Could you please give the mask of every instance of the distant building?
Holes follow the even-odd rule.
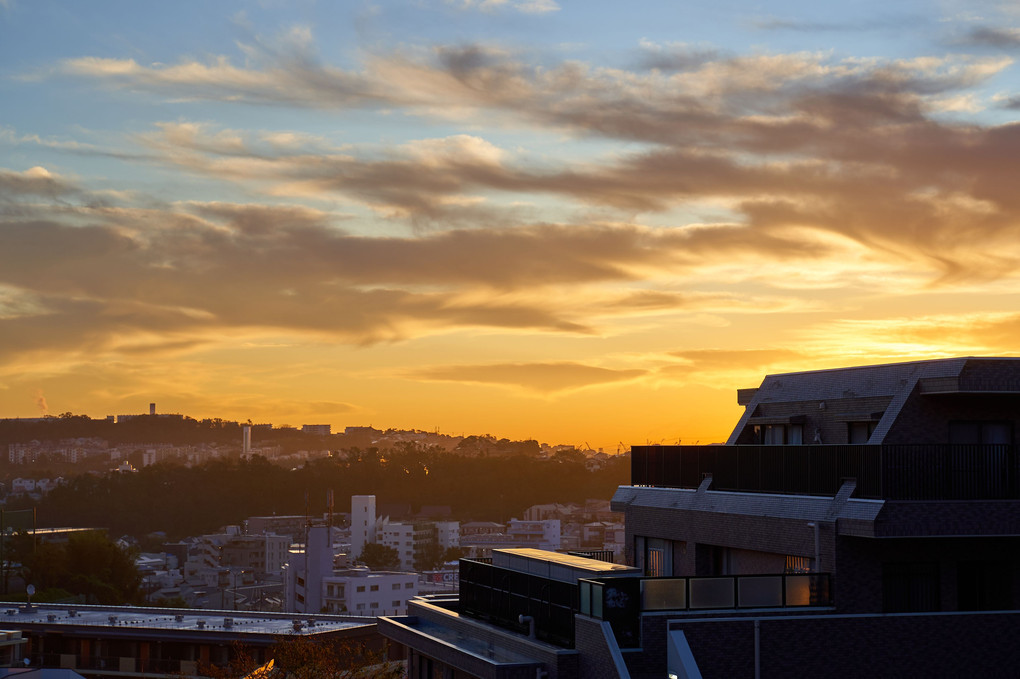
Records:
[[[365,544],[376,542],[376,499],[374,495],[356,495],[351,497],[351,520],[350,524],[351,538],[351,556],[357,558],[363,551]]]
[[[306,424],[301,426],[301,431],[304,433],[320,436],[327,436],[331,435],[331,425],[327,424]]]
[[[289,536],[292,542],[303,542],[305,529],[309,521],[304,515],[284,515],[274,516],[256,516],[248,517],[245,522],[245,533],[252,535],[270,533]]]
[[[328,528],[321,526],[310,528],[305,549],[291,551],[289,562],[285,570],[285,606],[287,610],[300,613],[326,610],[330,612],[346,612],[358,615],[380,615],[406,611],[407,599],[417,594],[417,574],[410,573],[370,571],[366,569],[334,569],[335,556],[327,538]]]
[[[223,668],[235,659],[236,648],[243,647],[260,665],[270,659],[270,647],[282,638],[305,638],[313,640],[343,640],[355,644],[365,643],[370,649],[383,651],[387,643],[378,633],[374,617],[307,615],[298,618],[292,613],[101,606],[11,603],[0,607],[4,629],[17,630],[28,642],[24,653],[37,677],[39,668],[60,668],[77,671],[94,679],[101,679],[173,676],[198,679],[200,663],[208,663]],[[391,648],[389,658],[398,660],[400,648]]]

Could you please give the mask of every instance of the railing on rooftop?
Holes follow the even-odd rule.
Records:
[[[833,605],[831,575],[827,573],[788,573],[769,575],[737,575],[690,577],[628,577],[585,579],[579,580],[580,613],[609,622],[621,648],[632,648],[640,645],[640,613],[772,608],[783,609]]]
[[[845,479],[857,479],[856,497],[893,500],[967,500],[1020,499],[1020,456],[1017,445],[944,445],[746,445],[724,446],[633,446],[631,452],[631,485],[696,489],[708,473],[712,475],[711,490],[813,495],[835,495]]]

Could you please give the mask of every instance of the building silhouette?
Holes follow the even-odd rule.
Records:
[[[409,648],[410,676],[489,677],[547,676],[553,679],[629,677],[789,677],[1017,676],[1020,660],[1020,460],[1014,434],[1020,421],[1020,359],[961,358],[773,375],[755,389],[737,391],[745,410],[725,446],[633,446],[631,484],[618,488],[610,505],[624,516],[628,570],[603,573],[589,560],[564,577],[559,554],[532,549],[526,564],[496,549],[491,560],[461,560],[461,596],[410,601],[408,616],[382,619],[381,632]]]

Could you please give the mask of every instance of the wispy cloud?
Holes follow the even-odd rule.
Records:
[[[477,383],[514,387],[541,393],[550,393],[584,388],[636,379],[647,373],[642,369],[611,369],[574,362],[556,362],[552,363],[528,363],[440,366],[425,368],[407,372],[406,376],[417,379]]]
[[[967,32],[957,43],[964,45],[992,47],[1002,49],[1015,49],[1020,48],[1020,28],[982,26],[978,26]]]
[[[461,10],[477,10],[485,12],[492,12],[504,10],[515,11],[527,14],[543,14],[560,10],[558,3],[553,0],[446,0],[447,4]]]

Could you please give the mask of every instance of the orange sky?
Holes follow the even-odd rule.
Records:
[[[118,14],[118,29],[79,3],[0,2],[0,243],[0,416],[139,413],[155,400],[160,411],[279,424],[373,425],[589,445],[614,453],[621,443],[723,441],[737,419],[736,389],[758,385],[766,373],[960,355],[1016,355],[1020,326],[1017,268],[1020,261],[1020,130],[1015,58],[1020,52],[1020,15],[1004,6],[916,5],[917,16],[872,21],[856,4],[822,22],[804,2],[796,16],[756,16],[702,7],[680,21],[668,4],[651,3],[643,19],[606,5],[530,0],[469,2],[436,1],[413,4],[312,3],[137,6]]]

